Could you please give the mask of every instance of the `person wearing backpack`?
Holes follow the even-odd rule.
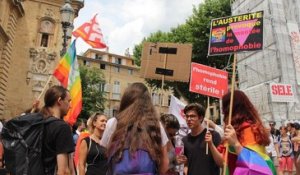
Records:
[[[74,152],[74,146],[71,128],[63,119],[63,118],[67,113],[70,107],[71,100],[69,91],[61,86],[53,86],[47,90],[44,97],[44,107],[40,110],[46,120],[50,119],[55,121],[50,122],[45,125],[42,154],[44,165],[45,175],[63,175],[72,173],[73,168],[70,166],[73,162],[70,156],[70,153]]]
[[[4,147],[4,156],[5,166],[11,175],[63,175],[70,173],[69,168],[72,161],[69,161],[68,154],[73,152],[74,148],[70,126],[62,119],[67,113],[70,107],[70,95],[67,89],[61,86],[53,86],[46,91],[44,98],[44,106],[39,113],[25,113],[8,121],[4,126],[1,134],[3,147]]]
[[[159,121],[159,117],[151,99],[151,96],[146,86],[143,83],[137,82],[130,85],[125,91],[122,97],[118,113],[116,117],[109,120],[100,143],[108,149],[107,153],[109,161],[107,175],[132,174],[148,174],[146,175],[163,174],[168,170],[168,165],[169,163],[167,149],[168,138],[162,125]]]
[[[100,144],[100,140],[104,131],[106,126],[107,118],[104,114],[100,113],[97,112],[90,117],[91,122],[89,122],[89,126],[91,134],[90,136],[83,139],[80,144],[79,157],[79,175],[105,175],[107,170],[107,158],[105,153],[106,149],[102,146]]]

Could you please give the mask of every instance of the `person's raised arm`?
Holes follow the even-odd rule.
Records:
[[[237,138],[236,132],[232,125],[231,126],[230,124],[226,126],[224,134],[224,138],[228,141],[229,145],[233,146],[234,147],[237,154],[238,155],[239,155],[243,148],[243,146],[242,146]]]

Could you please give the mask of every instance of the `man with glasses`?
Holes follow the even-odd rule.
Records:
[[[204,120],[205,111],[204,107],[197,103],[191,103],[184,108],[185,119],[189,128],[190,128],[191,132],[186,136],[182,139],[184,146],[184,155],[177,157],[178,163],[185,163],[185,174],[190,175],[198,175],[199,173],[202,175],[219,175],[219,168],[216,163],[214,159],[214,151],[210,149],[215,149],[219,145],[221,141],[220,135],[214,131],[209,131],[201,124]],[[209,146],[208,154],[206,154],[206,143],[205,139],[207,134],[207,132],[211,134],[212,138],[212,142],[213,144]]]

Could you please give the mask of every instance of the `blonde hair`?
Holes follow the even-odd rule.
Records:
[[[99,118],[97,117],[104,116],[105,116],[103,113],[97,112],[93,114],[92,114],[87,121],[87,125],[89,133],[93,133],[95,128],[96,127],[92,124]]]

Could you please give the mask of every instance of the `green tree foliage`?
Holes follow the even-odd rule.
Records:
[[[104,108],[105,98],[105,94],[101,89],[101,84],[105,84],[104,76],[100,69],[94,68],[88,68],[84,66],[80,66],[80,73],[82,86],[83,106],[81,113],[79,117],[82,118],[88,119],[88,118],[92,113],[97,112],[103,112],[105,107]]]
[[[170,32],[164,32],[158,31],[152,34],[148,37],[143,39],[141,43],[135,46],[134,51],[134,58],[137,64],[140,65],[141,56],[142,52],[142,47],[144,42],[168,42],[185,43],[189,43],[193,44],[192,55],[192,62],[194,62],[202,64],[221,69],[226,68],[229,56],[219,56],[207,57],[210,31],[210,24],[212,19],[221,17],[230,16],[231,14],[230,0],[205,0],[205,2],[196,7],[193,8],[193,14],[188,18],[184,24],[179,25],[175,28],[172,28]],[[199,102],[204,104],[206,100],[206,97],[199,94],[189,92],[189,83],[175,82],[165,82],[165,88],[174,88],[175,96],[179,97],[180,96],[184,98],[190,102]],[[155,80],[147,80],[148,84],[153,87],[161,87],[161,81]]]

